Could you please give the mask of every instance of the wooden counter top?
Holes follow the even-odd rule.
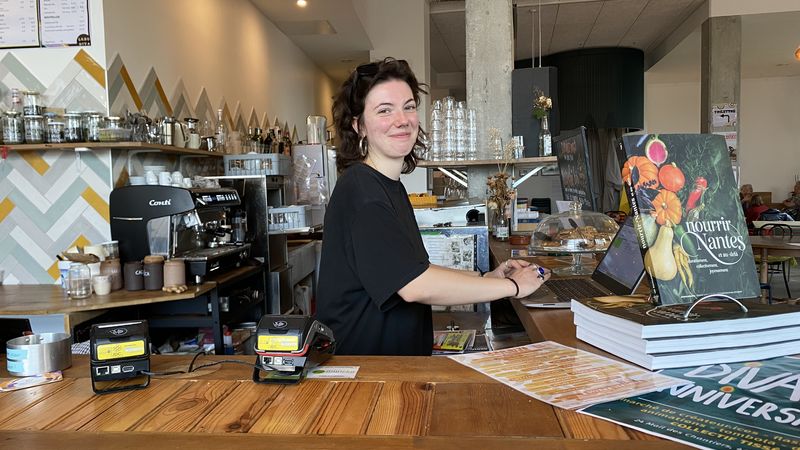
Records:
[[[113,308],[179,300],[191,299],[206,293],[215,288],[216,284],[211,282],[200,285],[192,286],[186,291],[180,294],[168,293],[161,291],[133,291],[119,290],[105,296],[93,295],[85,299],[72,299],[68,297],[63,289],[57,285],[0,285],[0,315],[27,315],[66,314],[80,312],[102,310]]]
[[[230,363],[203,369],[195,374],[154,377],[148,389],[100,395],[92,394],[86,356],[77,356],[61,382],[0,395],[0,442],[21,448],[138,448],[143,447],[168,448],[232,448],[236,445],[293,445],[297,448],[342,448],[355,449],[396,448],[509,449],[538,448],[583,449],[680,448],[678,444],[667,442],[590,417],[555,408],[524,395],[445,357],[333,357],[327,365],[359,365],[360,369],[356,380],[306,380],[297,385],[253,384],[249,367]],[[153,356],[154,372],[187,367],[189,357]],[[226,358],[252,362],[255,356],[202,356],[199,363]]]

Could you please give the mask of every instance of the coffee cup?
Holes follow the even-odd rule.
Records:
[[[173,184],[182,184],[183,180],[183,176],[181,172],[177,171],[173,171],[171,175],[171,180]]]
[[[170,172],[164,171],[159,173],[158,178],[158,184],[164,186],[170,186],[172,183],[171,175]]]
[[[146,171],[145,174],[145,181],[147,185],[158,185],[158,176],[152,171]]]

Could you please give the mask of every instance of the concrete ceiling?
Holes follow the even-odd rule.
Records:
[[[527,59],[539,54],[546,55],[563,51],[591,47],[630,47],[642,49],[646,55],[658,53],[664,38],[687,21],[706,0],[515,0],[515,59]],[[251,0],[256,7],[314,61],[324,72],[338,83],[342,81],[353,67],[368,60],[372,45],[352,0],[308,0],[307,8],[299,8],[294,0]],[[800,62],[793,60],[793,52],[800,43],[800,12],[743,16],[743,77],[787,76],[800,75]],[[430,4],[430,50],[433,88],[444,87],[457,91],[464,89],[466,65],[466,36],[463,0],[428,0]],[[647,71],[650,79],[659,82],[693,81],[699,79],[700,32],[695,30]]]

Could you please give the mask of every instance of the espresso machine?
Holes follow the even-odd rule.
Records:
[[[187,279],[200,284],[211,272],[222,272],[239,266],[249,258],[251,245],[245,242],[233,242],[231,237],[242,233],[233,233],[230,227],[234,223],[232,209],[241,205],[240,196],[234,188],[198,188],[188,189],[168,186],[138,185],[114,189],[110,194],[111,238],[119,242],[120,257],[122,262],[142,260],[146,255],[161,255],[168,259],[181,258],[186,262]]]

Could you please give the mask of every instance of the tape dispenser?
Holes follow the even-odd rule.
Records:
[[[298,383],[308,371],[325,361],[334,353],[335,341],[331,329],[309,316],[289,315],[264,315],[257,325],[255,349],[257,356],[252,380],[258,383]]]
[[[93,391],[98,394],[144,388],[148,386],[150,381],[150,344],[147,321],[143,320],[100,324],[93,325],[90,331],[90,366]]]

